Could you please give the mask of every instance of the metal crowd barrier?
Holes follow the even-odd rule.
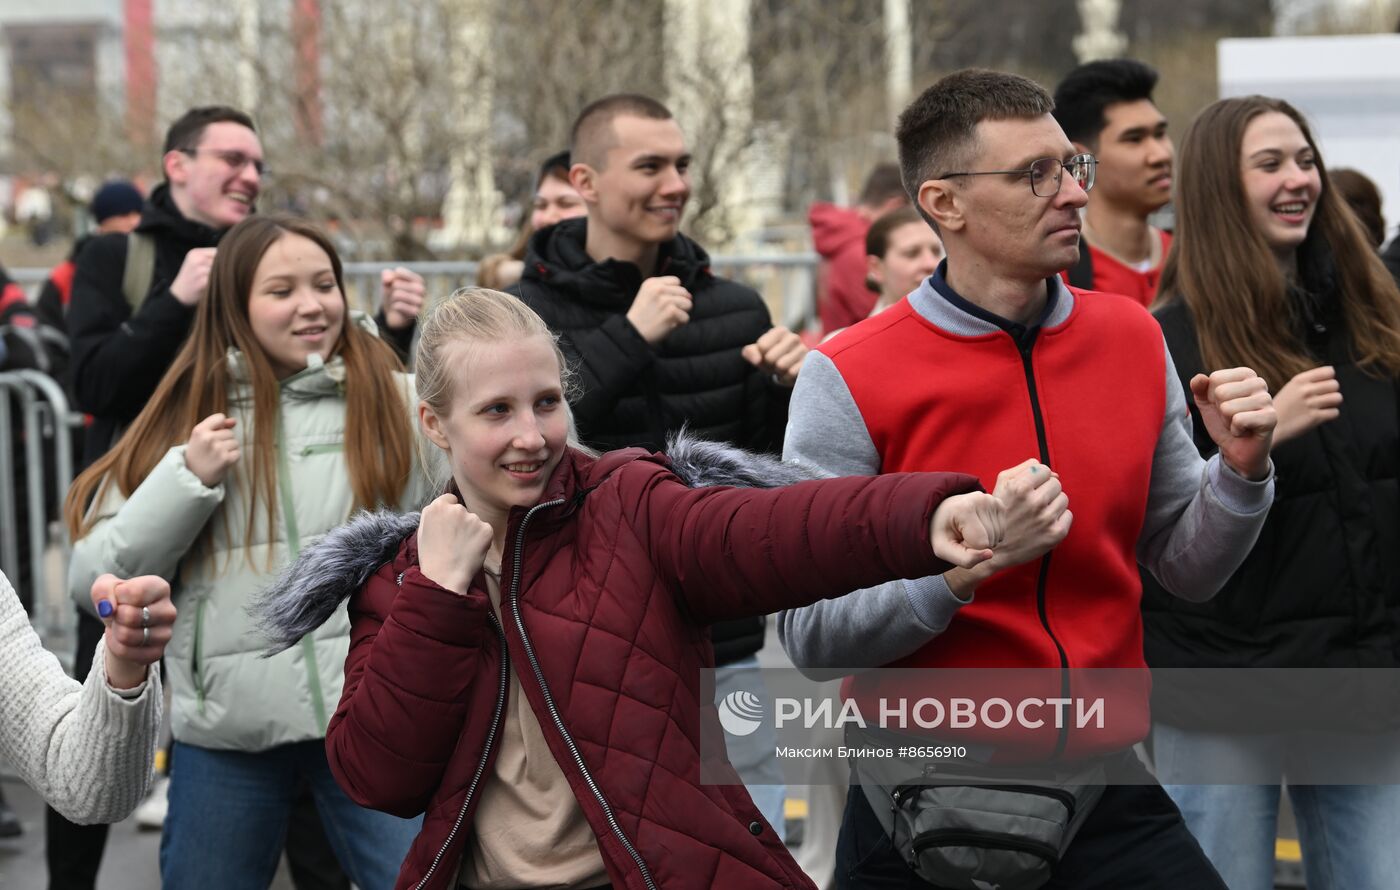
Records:
[[[47,639],[52,631],[67,624],[68,614],[65,577],[50,579],[45,558],[51,518],[48,513],[46,454],[54,455],[53,502],[60,505],[75,472],[71,428],[83,426],[83,415],[72,410],[61,386],[45,374],[32,370],[0,372],[0,566],[9,578],[17,580],[21,547],[28,547],[31,565],[32,620],[41,636]],[[25,462],[26,497],[29,517],[27,541],[20,541],[17,514],[18,494],[16,490],[13,446],[17,427],[23,434],[24,449],[19,458]],[[64,575],[71,546],[66,528],[60,522],[60,543]],[[19,398],[19,427],[15,422],[11,395]],[[57,588],[58,597],[48,595]]]

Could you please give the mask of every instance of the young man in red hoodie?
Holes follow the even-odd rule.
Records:
[[[823,202],[814,203],[808,211],[815,249],[823,258],[819,287],[818,308],[823,336],[864,319],[870,314],[878,295],[870,291],[866,284],[867,269],[865,237],[873,221],[888,211],[907,205],[909,201],[902,184],[898,164],[884,163],[875,167],[867,177],[856,207],[846,208]]]
[[[1158,72],[1145,64],[1128,58],[1090,62],[1071,71],[1056,88],[1054,117],[1078,151],[1096,154],[1098,163],[1096,187],[1084,213],[1080,259],[1067,273],[1071,286],[1129,296],[1146,306],[1152,303],[1171,239],[1168,233],[1149,224],[1149,217],[1170,202],[1174,153],[1166,119],[1151,98]]]
[[[1053,550],[1020,565],[1011,551],[975,568],[889,584],[780,614],[779,629],[786,651],[800,669],[854,673],[867,668],[1022,668],[1016,678],[1085,694],[1084,669],[1125,669],[1134,682],[1144,680],[1139,561],[1178,597],[1201,601],[1213,595],[1248,555],[1272,501],[1271,437],[1276,418],[1264,381],[1244,367],[1192,379],[1192,397],[1220,451],[1206,462],[1194,446],[1186,401],[1158,324],[1138,303],[1110,294],[1085,295],[1064,285],[1056,273],[1074,264],[1080,245],[1079,213],[1094,182],[1094,158],[1075,149],[1051,115],[1052,99],[1040,86],[1018,75],[967,69],[936,82],[902,113],[897,134],[905,180],[921,214],[940,232],[948,258],[908,299],[825,343],[809,355],[793,395],[783,458],[825,474],[843,476],[947,468],[977,476],[987,490],[1034,490],[1047,510],[1057,494],[1069,496],[1074,524]],[[1145,688],[1133,687],[1111,700],[1112,719],[1104,730],[1047,727],[1044,731],[991,733],[987,745],[1030,764],[1099,764],[1114,778],[1055,861],[1045,890],[1225,888],[1166,794],[1136,760],[1131,749],[1149,729]],[[927,887],[887,838],[892,790],[857,770],[837,847],[837,872],[853,887]],[[937,692],[939,680],[932,673],[868,671],[848,679],[842,691],[868,716]]]

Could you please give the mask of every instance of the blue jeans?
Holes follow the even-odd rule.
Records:
[[[161,842],[160,859],[163,886],[169,890],[265,890],[272,882],[283,846],[290,812],[299,787],[309,786],[329,842],[346,873],[361,890],[388,890],[393,887],[402,862],[421,826],[421,816],[408,821],[357,806],[337,785],[329,769],[323,740],[312,740],[255,752],[213,750],[175,742],[173,747],[168,815]]]
[[[754,733],[741,737],[725,734],[726,749],[729,760],[739,774],[754,804],[773,829],[779,840],[785,840],[785,809],[786,787],[783,772],[776,755],[777,742],[775,730],[765,719]],[[715,668],[715,698],[716,704],[732,692],[745,690],[765,700],[769,697],[756,655]]]
[[[1282,783],[1287,777],[1290,759],[1307,755],[1285,735],[1239,735],[1186,730],[1157,723],[1152,730],[1157,775],[1182,812],[1186,823],[1231,890],[1272,890],[1274,882],[1275,843]],[[1294,810],[1309,890],[1385,890],[1393,887],[1400,870],[1400,785],[1288,785],[1287,790]],[[1195,785],[1172,783],[1192,774],[1192,765],[1207,762],[1239,765],[1242,778],[1259,784]],[[1364,738],[1372,757],[1400,761],[1400,733],[1384,733]]]

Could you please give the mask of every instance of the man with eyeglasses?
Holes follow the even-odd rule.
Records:
[[[261,144],[249,115],[222,105],[187,110],[167,131],[162,162],[165,181],[152,191],[134,233],[99,235],[83,248],[76,260],[67,319],[71,348],[72,387],[78,408],[93,415],[84,439],[83,467],[102,456],[146,404],[187,337],[199,302],[204,297],[218,242],[226,231],[253,212],[267,170]],[[47,849],[51,890],[90,890],[94,884],[105,844],[107,826],[75,826],[51,809],[47,818]],[[383,308],[376,318],[381,334],[402,357],[406,357],[426,291],[421,276],[400,267],[383,273]],[[293,818],[294,875],[332,872],[331,886],[349,886],[337,869],[308,797],[309,812],[298,811]],[[104,625],[80,610],[75,676],[85,678]]]
[[[1112,718],[1104,728],[982,729],[969,760],[943,767],[976,771],[1009,759],[1031,764],[1102,765],[1114,779],[1094,805],[1080,806],[1068,846],[1051,852],[1047,888],[1224,888],[1171,802],[1131,754],[1148,729],[1138,561],[1181,597],[1200,601],[1213,595],[1248,554],[1272,500],[1272,466],[1267,456],[1276,417],[1264,382],[1246,368],[1224,370],[1192,380],[1190,395],[1220,450],[1204,462],[1192,442],[1186,400],[1155,320],[1129,298],[1072,290],[1056,274],[1074,263],[1080,246],[1079,213],[1095,180],[1095,159],[1076,150],[1051,115],[1053,104],[1045,90],[1022,76],[968,69],[933,84],[902,113],[896,133],[904,182],[922,215],[940,233],[948,258],[906,301],[830,340],[810,356],[795,390],[783,457],[836,476],[939,469],[976,474],[1008,507],[1006,533],[996,557],[973,569],[886,585],[780,615],[778,629],[797,667],[826,675],[875,668],[1024,668],[1016,679],[1052,687],[1083,682],[1076,669],[1126,668],[1134,685],[1109,703]],[[933,883],[898,854],[890,838],[893,791],[859,767],[862,792],[850,794],[836,856],[844,887],[932,887]],[[884,702],[914,701],[939,691],[930,674],[874,672],[848,677],[842,691],[867,715],[881,714]],[[968,866],[993,859],[993,853],[964,838]],[[969,870],[958,886],[994,886],[999,882]],[[992,767],[981,781],[1003,790],[1007,784]],[[1015,843],[1026,821],[1002,821]],[[929,826],[959,833],[930,811]]]

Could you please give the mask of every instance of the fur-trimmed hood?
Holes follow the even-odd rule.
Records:
[[[393,559],[404,541],[418,530],[420,512],[363,511],[302,550],[297,559],[256,600],[250,609],[270,643],[268,655],[288,648],[327,620],[343,600],[358,591],[378,568]],[[691,488],[717,487],[774,488],[822,478],[820,474],[796,464],[785,463],[773,456],[749,452],[731,445],[695,438],[682,429],[669,437],[664,458],[671,471]],[[639,448],[612,455],[614,465],[651,456]]]

